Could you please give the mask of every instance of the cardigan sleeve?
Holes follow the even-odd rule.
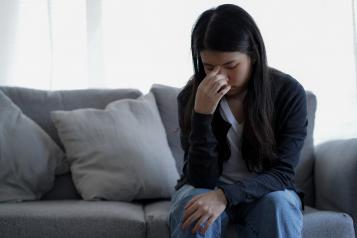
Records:
[[[191,131],[189,135],[184,135],[181,130],[180,137],[181,145],[184,150],[184,156],[183,173],[188,180],[188,183],[195,187],[208,188],[213,189],[220,174],[219,168],[219,164],[218,141],[215,135],[214,135],[212,126],[213,114],[204,114],[193,111],[191,118]],[[179,122],[180,127],[183,128],[183,121],[184,109],[186,105],[185,100],[188,98],[187,94],[191,91],[186,87],[177,97],[178,106]]]
[[[295,83],[287,89],[281,97],[277,99],[279,108],[276,112],[280,114],[277,123],[280,124],[280,129],[276,136],[278,161],[272,168],[252,177],[245,178],[233,184],[217,186],[225,193],[228,202],[227,207],[228,209],[242,202],[248,202],[264,195],[270,192],[294,187],[295,168],[298,162],[307,132],[307,123],[308,125],[307,115],[306,94],[304,88],[296,80]]]

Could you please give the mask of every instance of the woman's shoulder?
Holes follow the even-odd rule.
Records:
[[[289,87],[293,87],[297,85],[298,84],[300,84],[297,79],[296,79],[292,76],[291,75],[280,70],[272,67],[269,67],[269,71],[270,77],[273,83],[273,86],[278,88],[277,89]]]
[[[269,72],[270,78],[272,82],[272,87],[273,97],[278,100],[285,100],[286,97],[292,97],[293,95],[300,94],[305,94],[305,90],[304,88],[299,81],[289,74],[275,68],[271,67],[269,67]]]

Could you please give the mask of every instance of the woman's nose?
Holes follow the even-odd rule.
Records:
[[[218,72],[218,74],[224,75],[228,80],[228,75],[225,71],[224,69],[220,68]]]

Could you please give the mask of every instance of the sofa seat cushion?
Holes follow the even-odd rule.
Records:
[[[165,201],[163,200],[164,201],[159,201],[146,204],[144,207],[145,218],[147,226],[147,238],[166,237],[170,237],[169,229],[168,216],[169,209],[170,205],[170,201],[166,200]]]
[[[304,218],[303,238],[331,238],[329,237],[351,238],[355,237],[354,230],[353,221],[350,215],[342,212],[329,211],[325,210],[318,210],[305,205]]]
[[[105,237],[107,238],[116,237],[138,238],[145,237],[145,221],[143,208],[141,204],[109,201],[95,201],[95,202],[80,200],[74,200],[52,201],[33,201],[21,203],[0,204],[0,232],[2,238],[8,238],[27,237],[31,233],[31,237],[42,238],[73,238],[90,238]]]
[[[318,210],[305,205],[304,217],[303,219],[304,225],[302,238],[327,238],[331,237],[352,238],[354,237],[354,229],[352,219],[348,214],[338,212]],[[158,201],[144,205],[145,217],[147,224],[147,238],[164,237],[169,237],[169,232],[168,213],[170,205],[170,201]],[[234,228],[234,224],[230,224],[228,227],[228,238],[234,238],[239,237]]]

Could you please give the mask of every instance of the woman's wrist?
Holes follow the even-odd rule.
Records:
[[[223,189],[215,187],[217,188],[216,191],[218,195],[220,201],[221,200],[226,206],[228,202],[224,192]]]

